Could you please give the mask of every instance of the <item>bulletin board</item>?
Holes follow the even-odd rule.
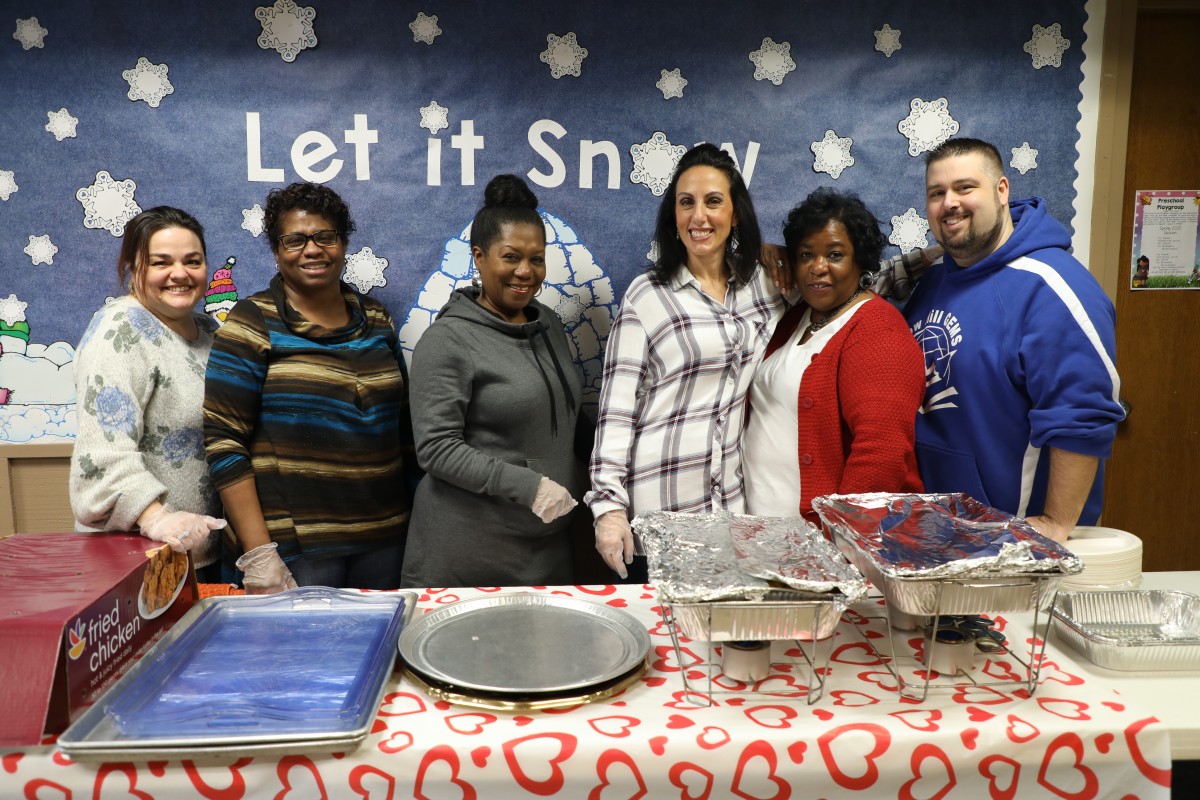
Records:
[[[522,175],[537,194],[549,236],[547,281],[541,297],[563,320],[587,381],[585,400],[596,401],[605,339],[625,287],[651,263],[654,214],[679,154],[705,140],[731,151],[750,188],[766,238],[779,242],[785,212],[820,185],[860,194],[880,219],[892,253],[931,243],[923,204],[923,154],[951,135],[973,136],[994,142],[1004,158],[1015,196],[1043,195],[1052,213],[1078,233],[1081,165],[1090,172],[1088,108],[1095,104],[1099,29],[1083,0],[1018,0],[995,4],[694,2],[685,7],[639,2],[309,2],[98,0],[86,3],[12,0],[0,24],[0,176],[0,442],[67,441],[74,435],[73,351],[95,309],[121,293],[114,268],[123,225],[140,210],[167,203],[190,211],[206,226],[210,271],[228,269],[239,298],[264,288],[275,268],[261,225],[267,190],[298,180],[324,182],[346,198],[358,228],[349,244],[345,280],[391,309],[409,351],[452,290],[469,278],[468,227],[489,177],[504,171]]]

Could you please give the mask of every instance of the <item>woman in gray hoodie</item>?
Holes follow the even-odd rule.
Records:
[[[402,587],[572,584],[573,549],[568,516],[581,490],[575,450],[575,436],[582,394],[582,376],[571,355],[563,325],[552,309],[535,300],[545,276],[545,230],[534,195],[520,177],[500,174],[487,185],[484,204],[471,225],[471,250],[480,285],[457,289],[419,341],[412,357],[411,394],[417,460],[426,473],[416,491],[403,567]]]

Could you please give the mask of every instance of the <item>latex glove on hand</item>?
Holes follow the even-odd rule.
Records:
[[[608,566],[624,580],[629,576],[625,565],[632,564],[635,546],[630,523],[624,510],[616,509],[604,513],[595,520],[595,534],[596,548]]]
[[[210,531],[226,527],[226,521],[205,515],[175,510],[166,505],[162,505],[143,522],[139,524],[141,534],[151,540],[167,544],[176,552],[186,552],[206,540]]]
[[[543,523],[548,523],[563,516],[569,512],[578,504],[567,489],[556,482],[546,477],[542,477],[537,488],[536,494],[531,507],[532,512],[540,518]]]
[[[252,595],[276,593],[297,588],[297,584],[277,551],[278,543],[272,542],[257,547],[242,555],[236,562],[237,568],[243,572],[243,586],[246,593]]]

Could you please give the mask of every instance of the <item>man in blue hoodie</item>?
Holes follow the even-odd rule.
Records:
[[[1009,201],[1009,183],[996,147],[977,139],[949,139],[926,157],[926,210],[932,233],[945,250],[943,262],[929,269],[905,307],[905,315],[926,356],[927,393],[916,424],[916,446],[921,475],[928,492],[964,492],[991,506],[1028,519],[1042,534],[1063,543],[1074,526],[1096,524],[1101,509],[1103,466],[1123,414],[1115,366],[1114,306],[1085,267],[1069,253],[1070,236],[1048,213],[1043,198]]]

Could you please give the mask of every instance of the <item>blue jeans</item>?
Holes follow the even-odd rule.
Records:
[[[382,548],[349,556],[315,559],[302,556],[287,564],[298,586],[326,586],[330,587],[386,590],[399,588],[404,548],[403,543],[396,543]]]

